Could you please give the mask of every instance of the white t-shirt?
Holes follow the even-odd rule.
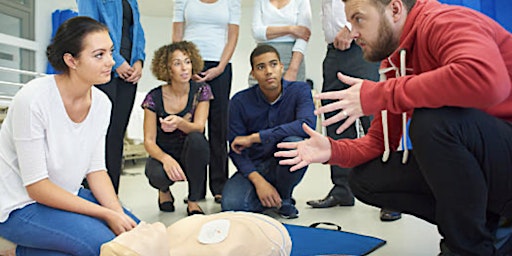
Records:
[[[333,43],[336,36],[339,31],[346,26],[351,30],[351,24],[347,20],[344,8],[345,8],[344,2],[340,0],[322,0],[322,7],[321,11],[322,21],[322,26],[324,33],[325,37],[325,41],[329,44],[329,43]]]
[[[305,54],[308,42],[302,39],[298,39],[290,35],[283,36],[268,40],[266,36],[266,31],[269,26],[282,26],[299,25],[307,27],[311,30],[311,9],[309,0],[290,0],[288,4],[279,9],[272,5],[269,0],[254,0],[253,18],[252,29],[253,36],[257,43],[274,42],[295,42],[292,51],[296,51]]]
[[[231,24],[239,25],[241,12],[240,0],[218,0],[214,3],[204,3],[199,0],[175,0],[174,5],[174,15],[173,22],[184,22],[184,31],[183,40],[190,41],[194,43],[198,48],[204,61],[220,61],[224,49],[227,42],[228,25]]]
[[[107,96],[97,88],[92,87],[92,104],[85,120],[80,123],[73,122],[67,114],[53,75],[32,80],[23,87],[14,97],[0,131],[0,222],[5,222],[10,212],[35,202],[28,195],[25,186],[29,185],[46,178],[71,193],[77,194],[83,179],[90,172],[106,170],[105,163],[105,138],[110,119],[111,103]]]

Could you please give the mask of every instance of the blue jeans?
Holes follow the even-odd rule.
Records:
[[[48,255],[99,255],[101,245],[115,238],[115,234],[111,231],[106,223],[102,220],[89,216],[56,209],[37,203],[33,203],[15,211],[11,212],[9,218],[4,223],[0,223],[0,236],[1,236],[17,244],[16,255],[29,255],[33,256]],[[91,191],[84,189],[80,189],[78,196],[91,202],[98,203]],[[127,214],[138,223],[139,219],[125,209],[125,213]]]
[[[240,172],[236,172],[227,182],[222,193],[222,211],[236,211],[261,212],[267,209],[261,204],[255,188],[251,181]],[[275,187],[284,203],[290,203],[294,187],[302,180],[302,179],[308,166],[293,172],[289,172],[290,166],[287,165],[283,166],[278,164],[279,159],[270,156],[269,158],[259,163],[256,167],[256,171],[262,175],[269,183]],[[295,136],[291,136],[284,139],[283,141],[291,142],[303,140],[302,138]]]

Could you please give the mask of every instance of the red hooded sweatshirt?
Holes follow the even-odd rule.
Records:
[[[410,116],[415,108],[435,108],[451,106],[479,109],[493,116],[512,122],[512,35],[492,19],[478,12],[464,7],[442,4],[434,0],[418,0],[408,14],[406,20],[397,50],[381,63],[381,70],[402,65],[399,52],[405,50],[406,77],[397,78],[395,69],[385,73],[387,80],[379,82],[365,80],[361,88],[361,101],[363,112],[368,115],[373,114],[374,118],[367,135],[359,139],[330,140],[332,153],[329,163],[345,167],[354,167],[384,154],[385,144],[381,111],[388,110],[386,115],[389,133],[389,148],[394,150],[398,147],[403,130],[401,113],[407,112]]]

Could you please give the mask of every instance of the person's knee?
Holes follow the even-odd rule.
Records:
[[[150,185],[155,188],[161,190],[166,190],[173,182],[167,177],[166,173],[163,168],[163,165],[157,160],[152,158],[148,158],[146,163],[145,170],[145,174],[148,179]]]
[[[348,177],[348,181],[350,188],[352,192],[358,199],[366,201],[366,199],[372,195],[373,193],[381,188],[378,182],[375,182],[378,177],[376,173],[380,172],[379,165],[381,164],[380,159],[375,159],[371,161],[360,165],[355,167],[349,172]]]
[[[248,211],[248,209],[243,205],[246,205],[239,195],[235,195],[233,194],[228,191],[224,190],[222,199],[221,206],[222,211]]]
[[[226,194],[223,194],[223,196],[221,204],[221,210],[224,211],[239,211],[241,207],[240,206],[241,204],[237,201],[239,200],[233,200],[233,198],[231,197],[226,196]]]
[[[416,148],[415,144],[431,141],[433,136],[437,134],[445,133],[454,127],[455,127],[457,122],[462,122],[476,110],[466,108],[448,107],[442,107],[444,108],[431,109],[427,108],[415,109],[411,121],[409,129],[409,135],[414,147]]]
[[[201,159],[205,158],[207,159],[210,153],[209,150],[209,144],[205,137],[203,133],[197,132],[192,132],[187,135],[187,136],[188,151],[193,153],[196,157]]]

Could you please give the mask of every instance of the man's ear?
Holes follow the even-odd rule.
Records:
[[[63,56],[63,59],[67,66],[71,69],[76,69],[77,65],[77,62],[75,58],[69,53],[65,53]]]
[[[392,20],[395,22],[399,21],[405,13],[405,7],[402,1],[403,0],[392,0],[389,4],[388,6],[390,9],[392,16]]]

